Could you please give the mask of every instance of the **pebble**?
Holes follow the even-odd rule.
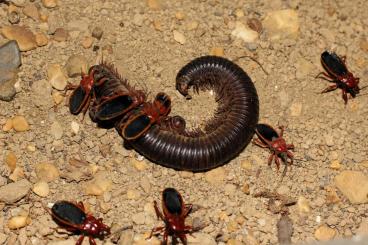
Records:
[[[103,29],[100,27],[95,27],[92,31],[92,37],[93,37],[99,40],[102,38],[103,33]]]
[[[208,183],[213,184],[220,184],[222,183],[224,179],[226,174],[224,168],[220,167],[209,171],[205,173],[205,178]]]
[[[44,7],[49,8],[55,8],[57,6],[58,0],[42,0],[42,3]]]
[[[16,92],[15,85],[17,81],[17,73],[13,71],[7,70],[0,70],[0,100],[6,101],[8,102],[14,99]]]
[[[25,179],[22,179],[22,180],[5,185],[1,187],[0,188],[0,200],[1,202],[5,202],[7,204],[12,204],[16,202],[21,199],[28,194],[31,188],[31,183]]]
[[[147,0],[147,4],[150,9],[155,10],[156,10],[160,9],[160,5],[159,0]]]
[[[8,221],[7,225],[9,229],[19,229],[24,227],[30,224],[31,222],[31,220],[29,216],[15,216],[11,218]]]
[[[82,73],[85,74],[88,72],[88,64],[87,60],[84,56],[80,55],[73,55],[69,57],[64,67],[69,77],[74,77],[81,76]]]
[[[224,188],[224,191],[226,195],[233,195],[235,192],[237,188],[235,185],[231,184],[226,184]]]
[[[20,22],[20,17],[19,13],[17,9],[13,9],[15,10],[10,10],[12,11],[9,10],[7,15],[9,23],[14,24],[12,25],[17,24]]]
[[[326,225],[323,225],[316,229],[315,234],[314,234],[316,239],[320,241],[326,241],[331,240],[335,237],[337,233],[336,230],[331,228]]]
[[[12,119],[7,119],[4,125],[3,124],[3,128],[2,128],[4,132],[9,132],[13,127],[12,123]]]
[[[31,87],[32,93],[32,102],[38,107],[47,107],[49,108],[54,104],[50,95],[52,90],[52,86],[51,85],[47,80],[43,79],[42,80],[34,81]]]
[[[186,40],[185,35],[180,32],[176,30],[173,30],[173,32],[174,40],[179,43],[183,45],[184,43],[185,45]]]
[[[298,209],[300,214],[307,214],[311,212],[311,208],[309,202],[305,197],[301,196],[298,199],[297,203]]]
[[[176,12],[175,14],[175,18],[178,20],[184,20],[185,16],[185,14],[184,13],[179,11],[180,12]]]
[[[132,215],[132,219],[135,224],[140,225],[141,225],[145,223],[145,213],[143,212],[142,212]]]
[[[1,46],[0,47],[0,58],[1,56],[0,63],[0,72],[1,74],[1,70],[14,70],[18,68],[21,64],[21,56],[20,51],[18,45],[16,41],[12,40],[7,42]],[[0,83],[2,80],[1,78]]]
[[[135,168],[136,169],[139,171],[143,171],[147,169],[150,166],[145,162],[147,161],[140,161],[134,158],[131,158],[130,163],[131,161],[131,163]]]
[[[315,70],[316,69],[314,65],[309,61],[303,58],[299,58],[295,66],[296,70],[296,72],[295,74],[297,79],[300,80],[304,79],[307,75],[312,74]]]
[[[52,123],[51,127],[49,132],[52,137],[56,140],[58,140],[62,138],[63,134],[63,129],[59,122],[56,121]]]
[[[254,42],[258,39],[259,35],[258,32],[255,31],[251,29],[245,25],[241,22],[237,21],[235,24],[235,28],[231,33],[231,35],[244,41],[245,42],[249,43]]]
[[[350,171],[344,171],[335,177],[335,183],[338,189],[342,192],[344,196],[348,198],[351,203],[354,204],[367,203],[368,201],[368,177],[362,173],[357,171],[352,171],[348,170]]]
[[[235,15],[237,18],[241,18],[245,16],[243,15],[245,15],[243,10],[241,9],[236,9],[235,11]]]
[[[67,40],[69,36],[68,30],[67,32],[64,28],[56,28],[55,32],[54,33],[53,38],[54,40],[59,42],[63,42],[67,41]]]
[[[35,170],[38,180],[44,181],[47,182],[51,182],[57,179],[60,175],[59,171],[54,164],[48,163],[44,162],[46,163],[40,163],[36,165]]]
[[[217,244],[214,238],[210,235],[205,233],[198,232],[191,236],[187,236],[189,245],[190,244],[207,245],[215,245]]]
[[[136,200],[140,198],[140,192],[138,190],[134,189],[129,189],[128,188],[127,193],[126,195],[128,199],[132,200]]]
[[[14,171],[16,167],[17,159],[16,155],[12,152],[11,151],[9,152],[8,153],[5,158],[5,162],[7,166],[8,166],[12,173]]]
[[[61,103],[62,101],[63,103],[64,98],[63,94],[57,91],[55,91],[52,93],[52,97],[53,99],[55,104],[57,105]]]
[[[224,48],[222,47],[213,47],[210,52],[210,55],[219,56],[224,56]]]
[[[35,4],[29,3],[31,4],[26,4],[23,9],[23,11],[24,15],[25,15],[36,21],[38,21],[40,17],[40,15],[38,9]]]
[[[12,173],[9,177],[9,179],[15,182],[19,180],[24,178],[25,176],[24,172],[22,167],[16,167]]]
[[[326,204],[334,204],[340,202],[340,199],[337,194],[335,188],[329,187],[330,186],[326,187]]]
[[[252,170],[252,163],[248,160],[242,160],[241,164],[241,168],[245,170]]]
[[[154,19],[152,23],[154,28],[156,31],[163,31],[162,24],[161,26],[161,21],[156,19],[155,21]]]
[[[15,26],[6,26],[2,27],[1,32],[4,37],[10,40],[14,40],[17,41],[20,51],[27,51],[35,49],[37,46],[35,36],[27,27],[23,26],[19,26],[13,25]]]
[[[93,195],[98,196],[102,195],[106,192],[111,190],[112,186],[111,174],[110,173],[105,171],[100,171],[102,172],[98,172],[95,176],[94,179],[86,183],[85,188],[85,193],[88,195]]]
[[[242,192],[247,195],[251,194],[250,193],[250,189],[249,184],[245,182],[242,187]]]
[[[330,165],[329,167],[334,170],[339,170],[341,168],[341,164],[339,160],[333,160]]]
[[[9,1],[12,2],[15,6],[22,7],[25,5],[26,0],[13,0]]]
[[[266,16],[262,23],[264,28],[267,32],[268,36],[271,40],[275,40],[287,38],[297,38],[299,34],[299,21],[298,14],[295,10],[291,9],[283,9],[285,10],[280,10],[269,12]]]
[[[138,13],[134,15],[133,18],[133,22],[136,26],[140,26],[139,27],[143,25],[144,17],[144,15],[139,13]]]
[[[129,229],[130,230],[126,230],[122,232],[121,231],[120,237],[118,243],[118,245],[131,245],[133,242],[134,233],[133,230]]]
[[[40,181],[36,183],[35,183],[32,190],[33,190],[33,192],[37,195],[41,197],[45,197],[48,196],[50,191],[48,183],[44,181]]]
[[[293,117],[299,117],[301,115],[303,106],[302,107],[302,103],[296,102],[295,102],[291,104],[290,109],[290,115]]]
[[[198,28],[199,24],[198,22],[193,20],[193,21],[188,22],[188,25],[187,23],[186,29],[189,31],[196,30]]]
[[[67,78],[64,74],[62,70],[60,65],[56,64],[53,64],[48,66],[48,70],[47,70],[49,82],[53,88],[54,88],[61,91],[64,90],[67,85]]]
[[[138,234],[134,236],[133,241],[133,245],[160,245],[162,244],[160,240],[155,236],[152,236],[152,237],[148,239],[148,238],[150,235],[150,233],[145,233],[147,234]]]
[[[79,123],[75,122],[77,121],[72,121],[71,124],[71,128],[74,135],[77,135],[79,131],[80,127]]]
[[[14,116],[12,119],[12,127],[15,131],[20,132],[28,131],[30,128],[30,127],[25,117],[21,116]]]
[[[235,239],[229,239],[226,244],[229,245],[243,245],[243,243],[242,242]]]
[[[149,180],[145,175],[144,178],[143,176],[140,182],[140,185],[144,191],[146,193],[150,193],[151,188],[151,184]]]
[[[86,37],[82,40],[81,44],[83,48],[88,49],[93,45],[93,41],[94,41],[92,37]]]
[[[368,217],[364,217],[366,218],[362,218],[362,220],[358,229],[357,230],[357,234],[366,235],[368,235]]]
[[[36,42],[38,47],[46,46],[48,43],[48,39],[46,35],[42,33],[37,33],[35,34]]]

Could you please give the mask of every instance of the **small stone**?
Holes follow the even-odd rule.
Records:
[[[301,196],[298,199],[297,203],[298,209],[301,214],[307,214],[311,212],[311,210],[309,202],[305,197]]]
[[[243,160],[241,163],[241,165],[242,169],[247,170],[252,170],[252,163],[248,160]]]
[[[227,223],[226,227],[228,232],[231,233],[232,233],[238,230],[238,225],[236,221],[235,220],[231,220],[231,221]]]
[[[132,157],[131,162],[136,169],[140,171],[144,171],[145,170],[149,167],[147,163],[145,162],[147,161],[138,161],[137,159],[133,158]]]
[[[255,31],[251,29],[246,26],[241,22],[237,21],[235,25],[235,29],[231,32],[231,35],[244,41],[245,42],[255,42],[258,38],[259,34]]]
[[[336,230],[333,229],[325,225],[323,225],[316,229],[315,234],[314,234],[316,239],[320,241],[326,241],[331,240],[335,237],[337,233]]]
[[[139,27],[143,25],[144,19],[144,15],[139,13],[138,13],[134,15],[133,18],[133,23],[137,26]]]
[[[63,102],[64,98],[63,94],[57,91],[56,91],[52,93],[52,97],[53,99],[55,104],[58,105],[62,102]]]
[[[337,194],[335,188],[329,187],[327,187],[326,190],[327,194],[326,192],[326,204],[332,204],[339,203],[340,201],[340,199]]]
[[[13,116],[12,123],[13,129],[18,132],[21,132],[28,131],[30,127],[28,123],[24,117],[22,116],[15,116],[14,118]]]
[[[185,16],[186,15],[182,12],[176,12],[175,14],[175,18],[178,20],[184,20]]]
[[[226,174],[224,169],[221,167],[214,169],[209,171],[205,173],[205,178],[208,183],[213,184],[220,184],[222,183],[224,179]]]
[[[292,38],[294,39],[298,37],[299,33],[299,20],[298,15],[296,11],[291,9],[286,9],[284,10],[280,10],[269,12],[263,21],[263,25],[270,39],[273,40]]]
[[[7,101],[7,102],[12,101],[16,94],[15,84],[17,83],[17,74],[15,71],[5,70],[0,70],[0,100]]]
[[[151,189],[151,184],[149,180],[145,175],[141,180],[140,182],[140,186],[141,186],[145,193],[149,193]]]
[[[33,4],[29,3],[31,4],[26,4],[23,9],[23,11],[24,15],[25,15],[36,21],[38,21],[40,16],[38,9],[35,4]]]
[[[1,46],[0,47],[0,58],[1,56],[0,63],[0,71],[3,70],[14,70],[18,68],[21,64],[21,56],[20,51],[18,45],[16,41],[12,40],[7,42]]]
[[[23,169],[24,168],[18,167],[17,166],[9,177],[9,179],[15,182],[19,180],[24,178],[25,176]]]
[[[233,195],[235,192],[237,188],[235,185],[231,184],[226,184],[224,188],[224,191],[226,195]]]
[[[250,189],[249,184],[245,182],[242,187],[243,194],[244,193],[247,195],[251,194],[250,193]]]
[[[30,224],[31,222],[31,220],[29,216],[16,216],[9,219],[7,225],[9,229],[19,229],[24,227]]]
[[[24,0],[11,0],[10,2],[16,6],[19,7],[23,7],[24,6],[26,1]]]
[[[308,75],[314,72],[316,68],[315,67],[311,62],[303,58],[299,58],[295,66],[296,70],[296,74],[295,74],[297,79],[300,80],[304,78]]]
[[[78,123],[74,121],[71,122],[71,127],[73,134],[77,135],[79,131],[80,127]]]
[[[229,245],[243,245],[243,243],[242,242],[235,239],[229,239],[226,244]]]
[[[224,51],[223,47],[213,47],[210,52],[210,55],[219,56],[224,56]]]
[[[17,26],[13,25],[15,26],[6,26],[2,27],[1,32],[4,37],[10,40],[14,40],[17,41],[20,50],[23,51],[28,51],[36,48],[37,46],[35,36],[27,27],[23,26]]]
[[[127,230],[122,231],[119,238],[118,245],[129,245],[133,244],[133,240],[134,234],[133,230],[129,229]]]
[[[163,31],[162,24],[161,26],[161,21],[159,20],[153,20],[152,24],[153,24],[154,29],[158,31]]]
[[[363,217],[359,227],[356,232],[357,234],[364,235],[368,235],[368,217],[365,217],[364,219]]]
[[[36,42],[38,47],[46,46],[48,43],[48,39],[46,35],[42,33],[37,33],[36,35],[35,33]]]
[[[81,42],[83,48],[88,49],[93,45],[93,41],[94,41],[92,37],[86,37],[82,40],[82,44]]]
[[[67,31],[63,28],[57,28],[54,33],[53,38],[54,40],[59,42],[63,42],[67,41],[69,35]]]
[[[36,81],[34,81],[31,87],[32,91],[32,102],[38,107],[47,107],[49,108],[54,104],[50,95],[52,90],[52,86],[51,85],[47,80],[43,79]]]
[[[99,40],[102,38],[103,33],[103,29],[100,27],[95,27],[92,31],[92,37],[93,37]]]
[[[40,163],[36,165],[35,170],[38,180],[44,181],[47,182],[51,182],[57,179],[57,177],[58,179],[60,174],[58,169],[53,164],[49,163]]]
[[[56,122],[52,123],[50,130],[50,135],[53,136],[54,139],[57,140],[61,139],[63,135],[63,129],[59,122],[55,121]]]
[[[35,183],[33,187],[33,192],[37,195],[41,197],[46,197],[48,196],[50,191],[48,183],[44,181],[40,181],[36,183]]]
[[[12,173],[14,171],[16,167],[17,159],[16,155],[12,152],[11,151],[9,152],[8,153],[5,158],[5,162],[7,166],[8,166]]]
[[[82,73],[85,74],[88,72],[88,64],[87,60],[84,56],[80,55],[73,55],[71,56],[70,56],[65,65],[65,67],[64,67],[69,77],[74,77],[81,76]]]
[[[93,180],[86,183],[85,188],[85,193],[88,195],[93,195],[98,196],[102,195],[106,192],[111,190],[112,186],[112,182],[110,178],[110,174],[108,172],[102,171],[96,174]]]
[[[132,245],[160,245],[162,244],[160,240],[155,236],[151,236],[150,238],[150,233],[145,233],[147,234],[139,234],[134,236]]]
[[[174,40],[179,43],[183,45],[184,43],[185,45],[186,40],[185,36],[180,32],[176,30],[173,31]]]
[[[52,87],[60,91],[62,91],[66,88],[67,84],[67,78],[64,74],[62,70],[60,65],[56,64],[53,64],[48,66],[48,70],[47,70],[49,81]]]
[[[160,5],[159,0],[147,0],[147,4],[150,9],[155,10],[156,10],[160,9]]]
[[[209,234],[198,232],[193,236],[187,236],[188,240],[188,243],[191,244],[209,245],[216,245],[217,243],[213,237]]]
[[[135,189],[130,189],[128,190],[127,191],[127,198],[131,200],[134,200],[139,199],[140,195],[139,191]]]
[[[7,15],[9,23],[14,24],[12,25],[17,24],[20,22],[20,17],[19,13],[17,9],[13,9],[15,10],[8,11],[8,15]]]
[[[342,192],[344,196],[348,198],[351,203],[354,204],[367,203],[368,201],[368,177],[361,172],[355,171],[344,171],[335,177],[335,183],[338,189]]]
[[[334,170],[339,170],[341,167],[340,161],[338,160],[333,160],[330,165],[330,168]]]
[[[42,3],[44,7],[49,8],[55,8],[57,6],[58,0],[42,0]]]
[[[5,202],[6,204],[10,204],[14,203],[18,201],[28,194],[31,188],[31,183],[26,180],[27,179],[22,179],[22,180],[5,185],[0,187],[0,200],[1,202]]]
[[[244,17],[244,11],[241,9],[236,9],[235,12],[235,16],[238,18]]]
[[[138,225],[141,225],[145,223],[145,213],[143,212],[139,212],[141,213],[134,214],[132,217],[133,222]]]
[[[29,144],[31,145],[27,145],[27,151],[30,152],[35,152],[36,150],[36,149],[35,145]]]
[[[260,20],[255,18],[252,18],[248,19],[247,23],[248,27],[260,34],[263,30],[263,28],[262,24]]]
[[[199,24],[197,21],[190,21],[187,25],[187,30],[189,31],[196,30],[198,28]]]
[[[3,126],[3,130],[4,132],[8,132],[13,128],[12,119],[7,119],[7,120]]]
[[[290,107],[290,115],[293,117],[299,117],[301,115],[302,111],[302,103],[296,102],[294,102]]]
[[[367,53],[368,53],[368,40],[364,39],[362,39],[359,43],[360,48]]]

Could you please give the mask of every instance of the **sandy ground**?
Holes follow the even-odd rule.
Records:
[[[19,201],[1,206],[0,237],[5,244],[61,244],[58,240],[68,240],[71,245],[77,237],[64,234],[51,219],[43,206],[63,199],[84,202],[90,211],[117,230],[129,224],[132,228],[121,233],[119,244],[131,244],[133,235],[136,244],[157,244],[158,240],[147,241],[143,238],[153,227],[162,223],[156,220],[152,205],[153,200],[160,200],[161,191],[167,187],[175,187],[181,192],[185,201],[199,206],[186,222],[206,224],[195,238],[189,238],[198,244],[278,244],[276,223],[281,217],[268,209],[268,198],[258,198],[253,195],[267,189],[300,201],[288,208],[294,229],[292,242],[313,241],[319,238],[318,229],[327,240],[336,237],[351,237],[366,229],[368,203],[353,204],[336,187],[334,177],[349,169],[368,175],[367,153],[368,141],[367,106],[368,96],[357,97],[344,105],[340,91],[319,94],[329,83],[314,78],[322,69],[319,55],[328,48],[347,56],[347,67],[360,79],[362,86],[367,85],[368,65],[367,29],[368,23],[368,1],[359,0],[319,1],[221,1],[217,0],[185,1],[156,1],[77,1],[59,1],[56,7],[46,8],[44,2],[30,0],[48,20],[34,20],[25,16],[22,11],[24,4],[19,7],[20,23],[36,33],[44,33],[49,41],[47,45],[22,53],[22,64],[18,73],[16,97],[10,102],[0,101],[0,123],[4,126],[7,120],[17,115],[23,115],[31,127],[26,132],[0,131],[0,148],[4,158],[11,152],[17,157],[16,165],[24,172],[16,178],[25,178],[34,185],[41,177],[35,166],[46,161],[58,169],[55,178],[48,179],[49,193],[43,198],[31,191]],[[237,62],[251,77],[257,89],[260,102],[260,122],[286,126],[285,139],[295,145],[296,163],[280,184],[281,175],[274,166],[267,167],[269,152],[251,144],[235,159],[215,171],[195,174],[167,169],[141,158],[134,151],[122,148],[122,140],[113,129],[100,129],[87,117],[83,120],[70,114],[64,98],[54,111],[53,88],[40,95],[36,84],[49,79],[47,71],[52,64],[64,66],[71,55],[84,56],[90,66],[102,58],[115,64],[121,74],[133,84],[150,92],[150,99],[159,91],[167,92],[173,99],[172,113],[182,115],[192,127],[200,125],[211,116],[216,106],[213,95],[205,91],[187,102],[175,89],[175,76],[179,69],[194,58],[214,52]],[[247,22],[251,17],[263,22],[270,13],[287,8],[297,13],[298,22],[286,21],[298,31],[286,36],[288,29],[278,30],[279,38],[273,38],[266,27],[258,37],[246,42],[232,34],[239,21],[249,30]],[[9,230],[7,223],[12,216],[28,214],[32,222],[24,228]],[[0,4],[0,26],[9,26],[6,4]],[[63,28],[68,34],[66,40],[56,41],[51,28]],[[91,195],[85,187],[94,185],[102,185],[101,195]],[[94,27],[102,27],[103,33],[101,40],[90,37]],[[236,59],[244,55],[255,57],[268,73],[263,71],[257,63],[247,58]],[[3,170],[3,185],[11,182],[8,171]],[[108,238],[104,243],[98,239],[98,244],[111,244],[119,239]],[[77,76],[66,80],[75,84],[80,81]],[[85,45],[86,37],[92,39],[93,45]],[[184,37],[174,37],[174,32],[180,32]],[[8,40],[0,36],[0,44]],[[73,131],[71,123],[80,127]]]

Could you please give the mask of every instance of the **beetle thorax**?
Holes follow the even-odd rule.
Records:
[[[358,85],[358,79],[355,78],[351,72],[349,72],[340,80],[349,88],[356,88]]]
[[[103,232],[104,228],[100,226],[100,222],[95,218],[90,216],[85,220],[83,227],[83,231],[91,235],[98,235]]]
[[[167,219],[167,226],[168,230],[175,233],[176,232],[184,231],[185,224],[184,222],[184,218],[183,218],[179,216],[174,216]]]
[[[286,152],[287,150],[287,148],[285,140],[282,138],[278,138],[274,140],[273,140],[271,144],[272,149],[277,153]]]

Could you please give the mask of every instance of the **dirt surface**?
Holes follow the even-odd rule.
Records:
[[[186,223],[203,224],[204,228],[189,239],[191,244],[278,244],[277,224],[281,216],[278,207],[270,208],[268,197],[254,197],[254,194],[267,190],[299,202],[287,207],[293,226],[292,242],[307,242],[319,239],[348,238],[367,231],[367,202],[353,203],[337,187],[334,177],[350,169],[368,176],[368,125],[366,121],[368,96],[357,97],[344,105],[340,90],[324,94],[318,94],[330,84],[314,77],[321,71],[320,54],[327,49],[347,57],[347,66],[361,81],[361,87],[367,85],[368,65],[368,1],[359,0],[319,1],[218,1],[214,0],[202,1],[59,1],[56,7],[45,8],[47,1],[34,0],[19,4],[20,25],[27,26],[34,33],[44,33],[48,40],[47,45],[22,53],[22,63],[18,73],[15,98],[11,102],[0,101],[0,123],[4,130],[7,120],[19,115],[24,116],[30,128],[23,132],[0,130],[0,148],[4,161],[1,171],[1,185],[25,178],[33,185],[46,178],[50,192],[40,196],[32,190],[18,201],[1,205],[0,228],[0,240],[6,244],[53,244],[66,239],[72,245],[78,236],[66,235],[54,222],[44,207],[60,200],[83,201],[89,210],[118,232],[97,244],[108,244],[157,244],[158,239],[144,240],[151,229],[163,223],[156,218],[153,208],[153,200],[160,202],[162,189],[172,186],[181,192],[186,203],[192,203],[198,206]],[[260,101],[260,122],[287,126],[284,135],[287,142],[295,145],[295,164],[280,183],[282,170],[277,172],[275,165],[267,167],[268,151],[251,144],[236,158],[222,167],[206,173],[193,174],[165,168],[143,159],[134,151],[123,148],[122,140],[114,129],[99,129],[88,117],[74,116],[69,113],[66,97],[54,110],[56,89],[36,85],[51,80],[46,73],[53,63],[64,67],[71,55],[83,55],[91,66],[102,59],[114,63],[121,75],[138,87],[149,91],[149,99],[162,90],[173,98],[172,113],[182,115],[191,126],[202,125],[213,113],[216,107],[214,96],[208,91],[195,96],[188,102],[175,89],[175,77],[180,68],[196,57],[215,53],[222,55],[233,60],[245,70],[255,83]],[[297,14],[298,20],[294,23],[292,19],[286,22],[298,30],[289,34],[287,29],[276,30],[281,37],[271,38],[272,27],[264,26],[259,37],[245,41],[231,34],[240,21],[250,31],[246,21],[253,18],[263,23],[268,15],[283,9],[289,9]],[[28,216],[32,222],[23,228],[10,230],[7,222],[13,216]],[[0,26],[12,26],[8,21],[9,6],[0,2]],[[34,20],[23,13],[25,5],[35,4],[42,18]],[[18,170],[11,179],[7,156],[14,153]],[[92,31],[99,26],[103,31],[101,39],[92,37]],[[47,164],[45,172],[35,167],[44,162],[53,164],[57,171]],[[245,55],[256,58],[268,74],[255,62],[248,58],[238,58]],[[54,31],[60,27],[67,34],[65,39]],[[66,80],[77,85],[80,80],[78,76]],[[131,225],[131,229],[119,233],[119,228]],[[8,40],[0,35],[0,45]],[[93,45],[85,45],[90,40]]]

